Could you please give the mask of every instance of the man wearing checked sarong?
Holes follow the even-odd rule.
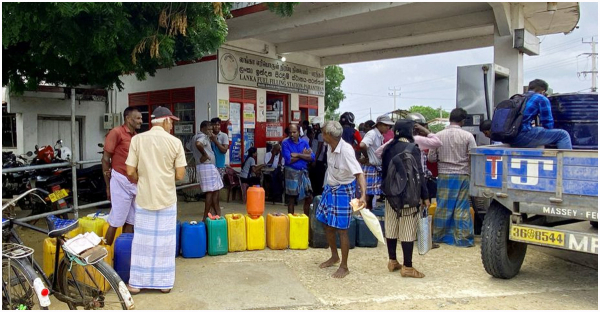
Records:
[[[395,123],[386,114],[378,117],[374,128],[366,133],[360,144],[361,151],[364,156],[360,161],[361,162],[367,185],[366,196],[367,204],[366,208],[370,209],[374,208],[372,204],[374,196],[382,194],[381,188],[382,180],[381,158],[377,157],[375,153],[378,148],[383,145],[384,136],[392,127]]]
[[[303,208],[304,214],[308,215],[310,204],[312,201],[312,187],[308,172],[308,163],[315,160],[315,155],[306,141],[299,138],[299,129],[297,125],[291,124],[288,128],[290,132],[290,138],[282,140],[282,153],[285,163],[284,175],[285,181],[285,190],[288,200],[288,213],[293,214],[296,201],[304,200]]]
[[[356,180],[360,186],[361,194],[359,201],[359,206],[365,206],[366,192],[366,183],[364,174],[356,158],[354,150],[350,144],[342,140],[343,129],[340,123],[336,121],[328,121],[325,125],[322,132],[324,141],[328,144],[327,157],[327,167],[326,178],[321,200],[315,211],[316,217],[324,226],[328,243],[331,251],[331,257],[320,265],[320,268],[326,268],[340,262],[336,244],[336,232],[339,236],[342,255],[340,266],[331,277],[342,278],[349,274],[347,263],[349,251],[349,240],[347,231],[350,226],[353,211],[350,204],[356,193]]]
[[[158,107],[152,111],[152,128],[148,131],[137,135],[132,138],[128,156],[126,161],[128,178],[137,184],[137,195],[135,201],[135,234],[132,241],[130,275],[129,283],[127,287],[131,294],[137,294],[142,289],[157,289],[164,293],[170,292],[174,285],[175,275],[176,230],[177,210],[177,198],[175,181],[183,179],[187,163],[182,141],[169,133],[173,127],[173,120],[180,120],[165,107]]]

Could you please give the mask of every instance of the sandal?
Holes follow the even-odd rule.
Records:
[[[412,267],[409,267],[403,266],[400,272],[402,277],[405,277],[422,278],[426,276]]]
[[[389,260],[388,265],[388,269],[391,273],[392,272],[396,271],[402,268],[402,265],[396,260]]]
[[[127,287],[127,288],[131,295],[133,295],[138,294],[141,290],[138,288],[133,287],[128,284]]]

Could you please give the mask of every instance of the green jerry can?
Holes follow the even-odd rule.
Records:
[[[228,253],[228,245],[227,226],[227,222],[225,218],[218,216],[211,216],[206,219],[206,223],[208,240],[208,254],[211,256],[224,255]]]

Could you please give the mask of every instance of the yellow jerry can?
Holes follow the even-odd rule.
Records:
[[[105,220],[101,218],[96,218],[87,216],[79,219],[79,228],[81,229],[81,233],[93,232],[100,237],[104,236],[103,235],[103,229],[106,222]]]
[[[289,238],[288,240],[289,230],[289,221],[287,215],[278,213],[274,214],[267,214],[267,245],[270,249],[274,250],[278,250],[287,249],[289,244]]]
[[[245,215],[246,222],[246,226],[247,250],[263,250],[266,244],[265,227],[265,221],[263,216],[260,216],[253,219],[250,215]]]
[[[303,214],[288,214],[289,219],[290,223],[289,232],[289,245],[290,249],[308,249],[309,239],[309,219],[307,215]]]
[[[246,221],[243,214],[226,214],[225,217],[227,222],[228,240],[228,251],[231,252],[240,251],[244,251],[247,249],[246,234]]]

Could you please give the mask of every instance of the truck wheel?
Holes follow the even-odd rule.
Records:
[[[527,248],[527,244],[511,241],[509,239],[509,228],[511,212],[496,201],[492,202],[484,219],[482,228],[481,255],[484,267],[487,273],[497,278],[509,279],[517,275],[523,262]]]
[[[591,226],[596,229],[598,228],[598,222],[596,221],[590,221]]]

